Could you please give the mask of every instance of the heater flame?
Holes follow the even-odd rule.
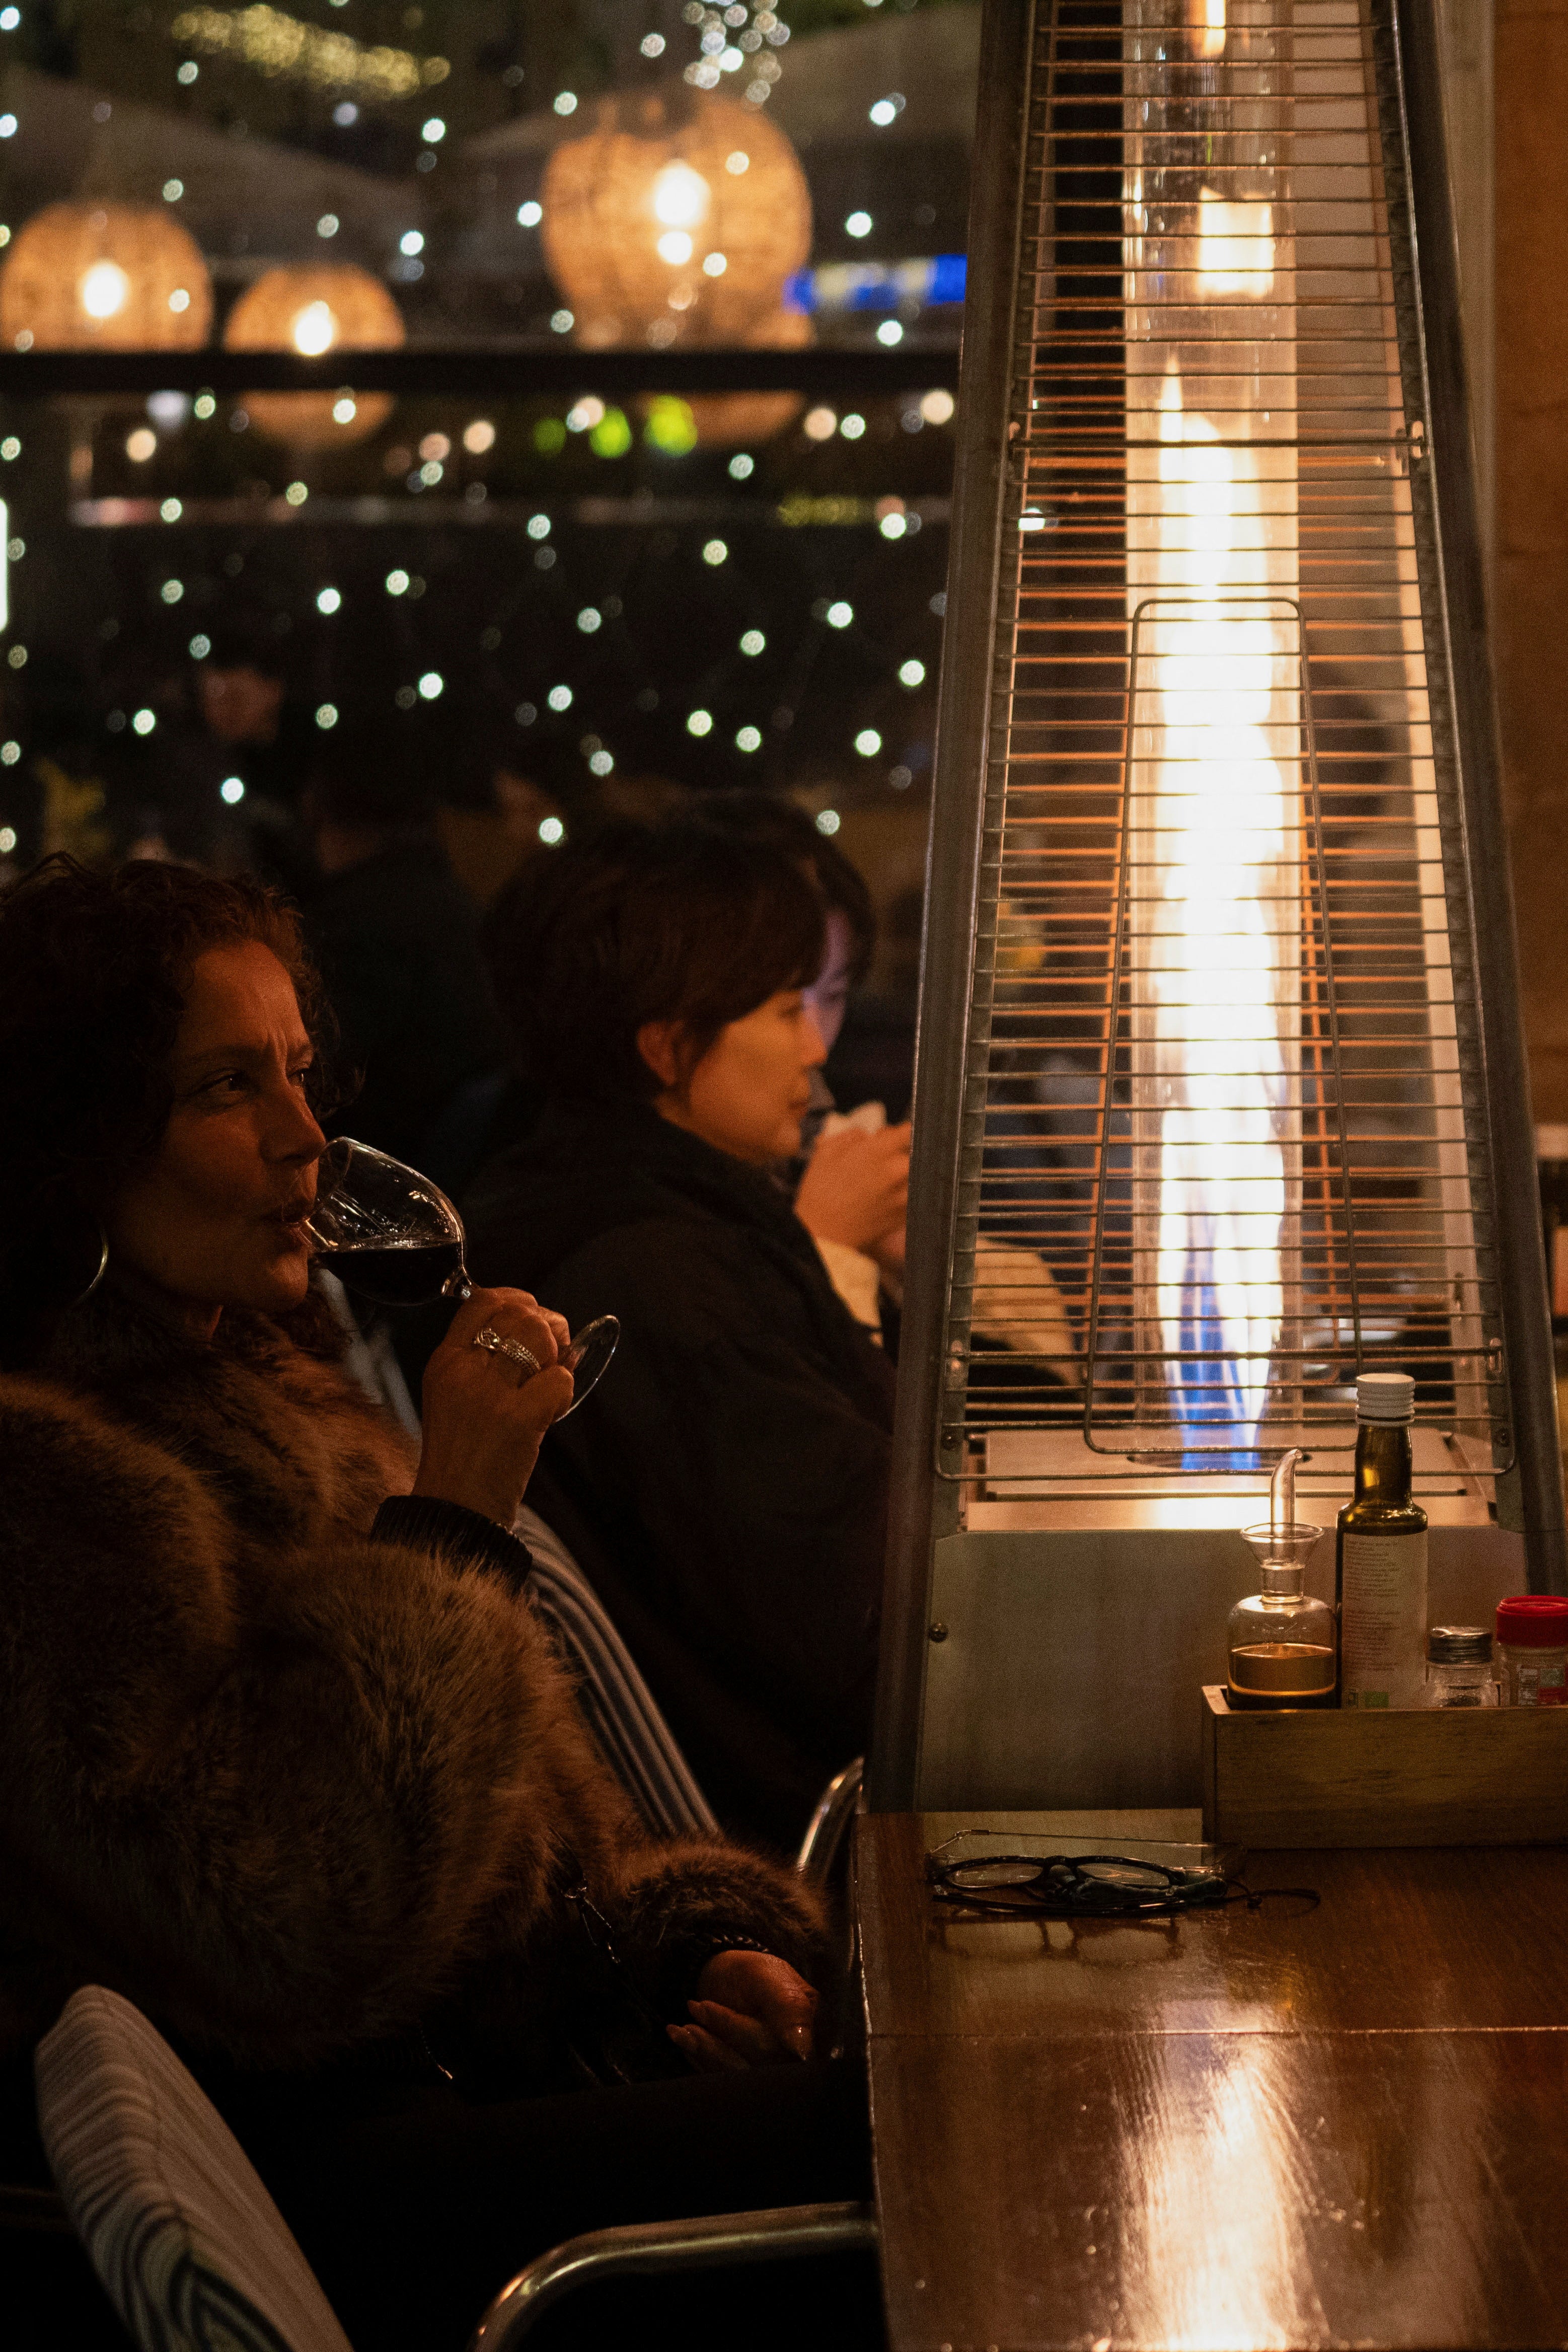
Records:
[[[1228,37],[1227,0],[1188,0],[1187,19],[1194,56],[1204,60],[1217,60],[1225,55]]]
[[[1286,1168],[1280,1131],[1289,1077],[1281,1001],[1287,981],[1270,910],[1279,898],[1289,815],[1286,781],[1274,751],[1279,722],[1291,716],[1290,625],[1256,596],[1256,552],[1242,524],[1263,520],[1255,453],[1224,445],[1213,422],[1184,408],[1182,381],[1172,366],[1160,391],[1156,544],[1162,595],[1147,627],[1152,644],[1152,770],[1158,859],[1149,975],[1164,1104],[1159,1121],[1156,1306],[1164,1350],[1222,1352],[1229,1365],[1183,1366],[1176,1376],[1176,1413],[1186,1423],[1259,1422],[1284,1314],[1281,1240],[1286,1208]]]

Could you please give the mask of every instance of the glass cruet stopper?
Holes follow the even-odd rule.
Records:
[[[1260,1590],[1239,1602],[1231,1612],[1228,1631],[1228,1695],[1232,1706],[1283,1707],[1333,1704],[1336,1678],[1334,1623],[1332,1609],[1303,1591],[1304,1569],[1323,1530],[1294,1517],[1295,1467],[1306,1455],[1294,1448],[1283,1456],[1271,1483],[1270,1522],[1240,1530],[1260,1562]]]

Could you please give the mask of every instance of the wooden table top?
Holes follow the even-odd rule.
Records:
[[[1249,1885],[1315,1887],[1317,1910],[1281,1904],[1144,1924],[958,1921],[939,1915],[924,1884],[924,1853],[957,1828],[1005,1825],[1117,1837],[1197,1837],[1194,1816],[863,1816],[856,1847],[878,2193],[893,2352],[1028,2352],[1029,2347],[1253,2352],[1259,2347],[1558,2347],[1568,2342],[1568,1850],[1535,1848],[1249,1854]]]

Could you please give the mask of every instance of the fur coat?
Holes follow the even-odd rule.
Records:
[[[287,1325],[226,1313],[212,1343],[201,1343],[106,1289],[68,1317],[38,1370],[0,1380],[0,2054],[36,2038],[76,1985],[93,1980],[120,1990],[187,2045],[253,2067],[304,2070],[425,2028],[548,2046],[594,1966],[569,1888],[582,1880],[612,1934],[621,1969],[659,2015],[680,2016],[706,1952],[737,1933],[811,1971],[821,1925],[810,1897],[785,1870],[722,1842],[656,1843],[643,1830],[582,1729],[571,1686],[529,1609],[492,1570],[444,1546],[371,1539],[377,1507],[412,1483],[411,1446],[347,1381],[313,1302]]]

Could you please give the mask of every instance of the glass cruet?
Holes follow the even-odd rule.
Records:
[[[1295,1467],[1307,1454],[1294,1448],[1284,1454],[1271,1481],[1270,1521],[1240,1530],[1260,1562],[1261,1590],[1239,1601],[1230,1612],[1228,1629],[1228,1702],[1243,1709],[1333,1706],[1336,1697],[1336,1643],[1333,1609],[1303,1590],[1304,1568],[1323,1530],[1294,1517]]]

